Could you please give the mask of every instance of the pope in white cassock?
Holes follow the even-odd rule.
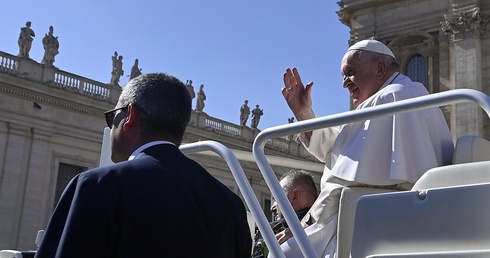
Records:
[[[454,148],[450,132],[442,113],[439,108],[431,108],[396,115],[377,118],[370,120],[305,133],[301,135],[302,142],[309,152],[326,164],[321,181],[321,194],[309,212],[315,223],[305,228],[306,233],[317,253],[323,257],[334,257],[336,250],[336,237],[338,209],[341,190],[346,186],[357,186],[404,190],[408,190],[429,168],[450,164]],[[351,46],[342,59],[341,70],[344,77],[342,86],[349,91],[356,110],[429,94],[422,83],[413,82],[406,76],[398,73],[398,64],[392,51],[384,44],[375,40],[363,40]],[[286,70],[282,92],[289,106],[298,120],[302,120],[314,118],[311,96],[312,82],[304,86],[297,70],[295,68]],[[304,257],[290,231],[283,231],[276,236],[286,257]]]

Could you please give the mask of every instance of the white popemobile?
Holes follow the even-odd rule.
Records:
[[[411,191],[393,191],[361,187],[343,188],[340,205],[337,238],[337,253],[339,258],[352,257],[490,257],[490,206],[487,202],[490,198],[490,142],[478,136],[461,136],[456,142],[452,165],[430,169],[416,182]],[[257,135],[253,147],[253,158],[249,153],[229,149],[220,143],[212,141],[205,141],[182,145],[180,149],[185,153],[202,152],[222,156],[228,164],[246,203],[250,211],[249,221],[252,237],[256,223],[263,236],[272,257],[285,257],[258,202],[238,160],[256,161],[268,186],[283,212],[284,216],[297,240],[304,257],[318,257],[306,236],[270,165],[279,164],[293,168],[301,168],[313,171],[323,171],[323,167],[312,163],[267,156],[263,153],[266,140],[298,133],[414,110],[464,102],[473,102],[480,106],[490,118],[490,97],[476,90],[458,89],[400,101],[360,110],[350,111],[342,113],[269,128],[264,130]],[[109,134],[106,129],[101,155],[101,166],[110,162]],[[34,251],[24,252],[9,250],[1,250],[0,258],[33,257]]]
[[[490,257],[490,206],[487,199],[490,195],[490,142],[478,136],[461,136],[456,142],[452,165],[430,169],[416,182],[411,191],[393,191],[369,188],[344,188],[341,195],[337,236],[337,257]],[[253,153],[257,163],[272,193],[281,207],[284,215],[305,257],[319,257],[314,250],[292,209],[264,155],[265,142],[272,138],[379,117],[431,107],[435,107],[464,102],[474,102],[482,108],[490,118],[490,97],[476,90],[458,89],[376,106],[365,109],[346,112],[266,129],[259,133],[254,142]],[[265,238],[273,257],[284,257],[275,240]]]

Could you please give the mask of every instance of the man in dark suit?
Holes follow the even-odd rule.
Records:
[[[105,112],[107,123],[111,130],[111,158],[116,164],[87,171],[76,176],[67,186],[49,222],[36,257],[41,258],[66,257],[70,258],[121,257],[250,257],[252,244],[243,203],[239,197],[218,181],[197,163],[183,155],[178,149],[191,115],[191,99],[185,85],[175,77],[160,73],[141,75],[131,80],[123,90],[115,109]]]

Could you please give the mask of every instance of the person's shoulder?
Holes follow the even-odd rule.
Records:
[[[85,171],[79,174],[79,178],[86,180],[100,180],[103,178],[109,177],[110,176],[114,176],[125,170],[131,169],[139,163],[136,159],[132,161],[126,161],[120,162],[113,164],[95,168]]]
[[[77,175],[80,179],[87,180],[94,180],[98,178],[104,177],[110,170],[110,167],[113,167],[115,164],[111,165],[94,168],[83,172]]]
[[[145,164],[145,160],[149,163],[147,159],[135,160],[125,161],[117,163],[88,170],[77,175],[75,180],[78,187],[80,188],[91,189],[91,191],[103,191],[107,193],[117,191],[116,189],[124,188],[126,186],[138,180],[141,171],[146,170],[150,170],[153,168],[151,165]]]
[[[203,174],[202,175],[208,178],[207,183],[208,181],[209,186],[213,186],[214,189],[222,189],[215,193],[217,193],[223,197],[225,197],[230,202],[235,204],[236,205],[243,206],[243,202],[239,196],[227,186],[213,176],[205,169],[203,167],[196,163],[202,170]]]
[[[381,89],[379,93],[379,100],[386,100],[383,102],[388,102],[397,101],[410,98],[422,96],[429,94],[427,90],[423,84],[418,82],[413,82],[407,77],[402,80],[396,83],[390,84]]]

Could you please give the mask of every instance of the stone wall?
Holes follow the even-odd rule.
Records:
[[[338,2],[340,9],[338,13],[340,21],[351,29],[350,45],[360,40],[373,37],[385,43],[391,48],[400,64],[400,71],[406,74],[408,60],[414,55],[419,54],[426,58],[428,66],[428,81],[426,86],[431,93],[439,92],[454,89],[467,88],[479,90],[487,94],[490,92],[488,83],[489,69],[489,32],[488,23],[490,19],[490,1],[462,0],[403,0],[399,1],[377,0],[343,0]],[[484,116],[481,109],[472,104],[464,103],[441,107],[449,124],[454,140],[463,135],[477,135],[490,139],[489,122],[488,117]]]
[[[59,164],[64,163],[90,169],[98,166],[100,162],[103,132],[106,126],[103,111],[114,108],[122,88],[96,81],[27,59],[0,52],[0,250],[7,249],[27,250],[36,248],[34,244],[37,231],[45,227],[54,208]],[[193,112],[190,124],[184,136],[184,144],[206,140],[215,140],[230,148],[245,151],[251,151],[253,141],[259,131],[215,118],[203,112]],[[228,166],[221,157],[212,157],[198,153],[188,155],[201,164],[212,174],[236,193],[241,194]],[[315,160],[296,142],[284,139],[273,139],[267,143],[266,154],[302,160]],[[255,162],[241,161],[242,166],[258,200],[264,206],[265,201],[270,199],[271,195]],[[274,165],[274,171],[278,176],[291,169]],[[320,179],[320,173],[316,172],[317,183]],[[263,207],[265,211],[271,207]]]

